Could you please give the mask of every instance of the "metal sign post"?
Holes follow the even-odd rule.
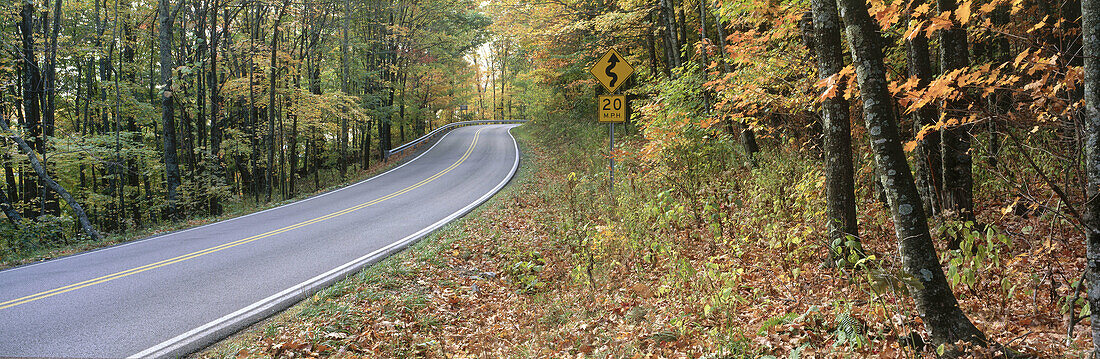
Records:
[[[606,121],[609,125],[609,188],[613,193],[614,175],[614,123],[626,121],[626,99],[624,95],[618,95],[617,91],[635,70],[616,50],[612,49],[606,53],[590,68],[590,72],[610,94],[598,96],[598,121],[602,123]]]
[[[609,146],[609,177],[610,183],[609,188],[613,191],[614,175],[614,124],[625,121],[626,115],[626,99],[624,95],[602,95],[598,97],[598,118],[599,122],[605,122],[609,124],[609,133],[610,137]]]

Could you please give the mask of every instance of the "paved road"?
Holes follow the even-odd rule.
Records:
[[[463,214],[495,193],[512,177],[519,162],[519,150],[509,132],[513,125],[470,126],[451,131],[421,156],[389,172],[339,190],[266,211],[88,253],[0,271],[0,357],[111,357],[176,355],[196,350],[249,324],[270,315],[355,270],[376,261]]]

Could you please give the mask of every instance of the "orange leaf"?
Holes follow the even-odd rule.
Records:
[[[960,24],[964,24],[968,23],[971,17],[971,1],[968,0],[959,5],[958,9],[956,10],[955,17],[959,20]]]
[[[935,31],[942,30],[950,30],[954,24],[949,20],[950,16],[950,12],[945,12],[943,17],[937,17],[930,19],[931,23],[926,30],[927,37],[932,37]]]
[[[913,9],[913,14],[916,15],[922,15],[927,14],[930,10],[930,3],[925,3]]]
[[[921,30],[924,25],[925,21],[917,21],[913,20],[915,21],[911,21],[905,34],[904,37],[906,41],[911,41],[919,34]]]
[[[993,2],[980,6],[979,11],[984,14],[987,14],[993,12],[996,8],[998,4],[996,3],[991,3]]]
[[[904,151],[907,152],[912,152],[917,146],[918,142],[914,140],[915,141],[910,141],[904,144]]]
[[[1014,68],[1015,67],[1019,67],[1020,63],[1029,55],[1029,50],[1024,50],[1024,51],[1019,54],[1018,54],[1013,63]]]

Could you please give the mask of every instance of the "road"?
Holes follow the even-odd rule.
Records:
[[[256,321],[265,318],[341,278],[396,251],[474,208],[505,185],[519,165],[519,150],[509,131],[515,125],[487,125],[458,128],[445,135],[433,147],[398,168],[354,185],[269,210],[91,252],[0,271],[0,357],[147,357],[174,356],[197,350]]]

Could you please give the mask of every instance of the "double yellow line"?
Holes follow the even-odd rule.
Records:
[[[475,132],[472,143],[462,157],[445,169],[417,183],[377,199],[319,217],[267,232],[224,244],[138,267],[91,279],[46,291],[3,302],[0,302],[0,310],[16,306],[87,287],[188,260],[283,233],[292,230],[344,215],[388,200],[418,188],[433,181],[456,168],[470,156],[479,139],[482,128]]]

